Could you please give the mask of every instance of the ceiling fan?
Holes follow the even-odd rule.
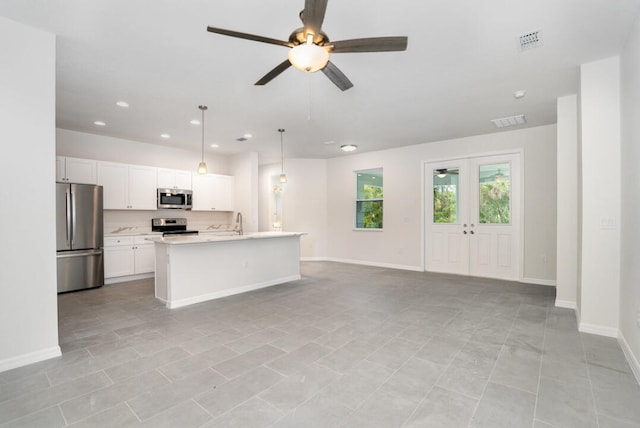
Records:
[[[295,30],[290,34],[288,42],[266,37],[208,26],[207,31],[223,35],[287,47],[291,48],[287,59],[278,65],[257,81],[254,85],[264,85],[286,70],[292,65],[304,72],[313,72],[321,70],[337,87],[344,91],[352,87],[353,83],[329,59],[329,53],[348,53],[371,52],[400,51],[406,50],[408,40],[406,36],[379,37],[352,39],[339,41],[330,41],[328,36],[321,29],[325,14],[328,0],[305,0],[305,6],[299,15],[304,26]]]
[[[452,169],[442,168],[440,169],[436,169],[435,172],[437,176],[437,177],[442,178],[446,177],[448,175],[458,175],[460,170],[456,169]]]

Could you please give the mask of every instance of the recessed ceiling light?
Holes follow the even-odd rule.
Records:
[[[330,141],[326,141],[322,143],[325,145],[331,145],[336,143],[335,141],[331,140]]]
[[[195,125],[200,125],[200,120],[196,119],[194,119],[190,121],[190,124]]]
[[[211,144],[210,147],[213,148],[219,148],[219,145],[214,143],[215,144]]]
[[[100,121],[99,120],[92,122],[95,124],[93,125],[102,126],[106,126],[106,123],[104,121]]]
[[[351,152],[356,150],[357,148],[357,146],[356,145],[348,144],[346,145],[341,145],[340,149],[346,152]]]
[[[117,100],[116,105],[123,108],[128,108],[130,106],[128,102],[124,101],[118,101]]]
[[[162,138],[167,139],[171,138],[170,134],[168,134],[164,133],[159,136]]]
[[[526,90],[518,90],[513,93],[514,98],[519,99],[524,98],[526,95]]]
[[[242,136],[247,139],[251,139],[252,138],[252,134],[248,133],[246,133]]]

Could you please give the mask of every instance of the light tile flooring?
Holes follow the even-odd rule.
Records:
[[[554,308],[554,288],[533,285],[322,262],[303,262],[303,280],[176,310],[169,310],[154,299],[151,279],[59,296],[60,336],[64,356],[0,374],[0,426],[5,427],[317,427],[640,427],[640,390],[615,339],[577,333],[574,311]]]

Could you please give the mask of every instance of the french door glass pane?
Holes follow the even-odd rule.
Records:
[[[459,209],[459,168],[450,168],[448,169],[435,169],[433,172],[433,223],[456,223],[459,217],[458,209]]]
[[[510,198],[511,194],[510,167],[509,163],[480,165],[479,170],[479,222],[485,224],[510,224]]]

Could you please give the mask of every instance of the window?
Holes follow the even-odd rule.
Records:
[[[357,229],[383,229],[383,173],[382,168],[377,168],[368,170],[356,171],[356,220],[355,225]]]
[[[450,168],[446,169],[437,169],[433,171],[433,223],[456,223],[459,217],[458,213],[459,201],[459,168]]]
[[[510,172],[510,163],[500,163],[502,164],[481,165],[479,171],[479,221],[483,224],[510,224],[510,197],[511,193]]]

